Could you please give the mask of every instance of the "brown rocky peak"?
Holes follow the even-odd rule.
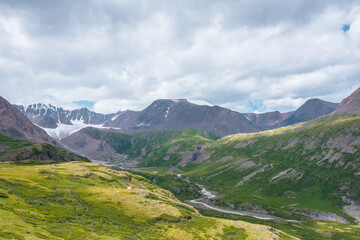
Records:
[[[17,109],[6,100],[0,96],[0,133],[12,137],[27,140],[40,143],[53,143],[53,141],[49,135],[42,129],[35,125],[28,119]]]
[[[349,96],[343,100],[332,114],[356,114],[360,115],[360,88],[359,88],[355,91]]]

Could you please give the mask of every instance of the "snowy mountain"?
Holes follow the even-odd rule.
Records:
[[[42,127],[49,128],[57,128],[58,124],[73,125],[73,121],[80,121],[86,124],[97,124],[95,125],[103,124],[113,117],[116,114],[102,114],[91,111],[86,108],[77,109],[73,110],[65,110],[60,107],[56,107],[50,104],[47,105],[41,103],[33,104],[25,107],[21,105],[14,105],[31,120],[38,125]]]
[[[102,114],[91,111],[86,108],[77,109],[73,110],[65,110],[60,107],[56,107],[50,104],[46,105],[46,104],[39,103],[35,104],[29,105],[25,107],[21,105],[13,105],[18,109],[29,119],[34,123],[42,128],[52,137],[56,139],[61,139],[70,135],[78,131],[83,128],[88,127],[105,128],[102,126],[116,114]]]
[[[289,113],[272,112],[260,114],[250,113],[242,114],[223,107],[214,106],[204,101],[197,100],[175,99],[160,99],[155,101],[142,111],[133,111],[129,110],[112,114],[102,114],[91,111],[86,108],[71,110],[64,110],[63,108],[39,103],[25,107],[20,105],[16,106],[26,117],[42,128],[52,137],[59,140],[64,138],[86,127],[104,128],[108,129],[111,128],[123,132],[131,132],[145,130],[183,130],[191,128],[204,130],[212,133],[220,137],[236,133],[242,133],[255,132],[293,124],[310,120],[320,116],[326,115],[335,110],[338,104],[328,102],[318,99],[310,99],[298,109]]]

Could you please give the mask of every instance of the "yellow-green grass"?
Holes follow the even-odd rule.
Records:
[[[169,192],[154,185],[145,178],[122,171],[117,171],[97,164],[85,162],[74,162],[53,164],[29,165],[14,164],[10,162],[0,163],[0,238],[5,239],[272,239],[276,238],[285,239],[295,239],[289,235],[265,225],[253,224],[242,221],[236,221],[200,216],[194,208],[179,201]]]
[[[353,240],[360,239],[360,226],[356,225],[345,224],[333,222],[323,221],[316,221],[294,222],[289,222],[282,220],[276,220],[270,221],[252,218],[252,217],[233,215],[207,210],[201,210],[201,214],[215,216],[221,218],[225,218],[233,220],[240,220],[258,224],[265,224],[274,228],[279,229],[293,236],[295,236],[301,239],[321,240],[334,239],[349,239]]]

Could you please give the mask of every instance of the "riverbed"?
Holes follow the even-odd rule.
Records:
[[[208,191],[203,185],[197,184],[196,185],[201,188],[201,191],[202,197],[197,199],[189,200],[188,202],[196,207],[225,213],[244,216],[248,216],[263,220],[270,220],[279,219],[281,218],[277,217],[271,215],[246,211],[234,210],[220,207],[212,205],[209,200],[217,197],[214,192]],[[297,222],[299,221],[293,220],[287,220],[286,221],[293,222]]]

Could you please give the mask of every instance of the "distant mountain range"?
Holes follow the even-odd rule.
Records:
[[[261,131],[306,121],[329,114],[335,110],[338,104],[324,101],[319,99],[311,99],[295,111],[285,113],[273,112],[259,114],[251,113],[239,113],[226,108],[217,106],[199,105],[192,103],[184,99],[173,100],[167,99],[161,99],[155,101],[142,111],[133,111],[129,110],[111,114],[102,114],[91,111],[86,108],[72,110],[68,110],[50,105],[41,104],[41,103],[27,106],[15,105],[23,114],[36,124],[44,128],[52,137],[61,139],[85,127],[89,126],[101,128],[114,128],[122,132],[131,132],[143,130],[183,130],[191,128],[203,130],[210,132],[220,137],[236,133],[245,133]]]
[[[329,102],[315,98],[308,100],[301,106],[297,110],[285,113],[281,113],[278,111],[259,114],[251,113],[243,114],[254,124],[258,130],[267,130],[290,125],[301,122],[305,122],[316,118],[322,116],[327,115],[334,111],[337,107],[338,103]]]
[[[85,124],[103,124],[110,120],[114,114],[102,114],[91,111],[86,108],[77,109],[73,110],[65,110],[61,107],[56,107],[50,104],[48,105],[40,103],[36,104],[32,104],[25,107],[21,105],[13,105],[16,107],[32,121],[38,125],[45,128],[57,128],[59,124],[71,125],[75,122],[81,122]]]

